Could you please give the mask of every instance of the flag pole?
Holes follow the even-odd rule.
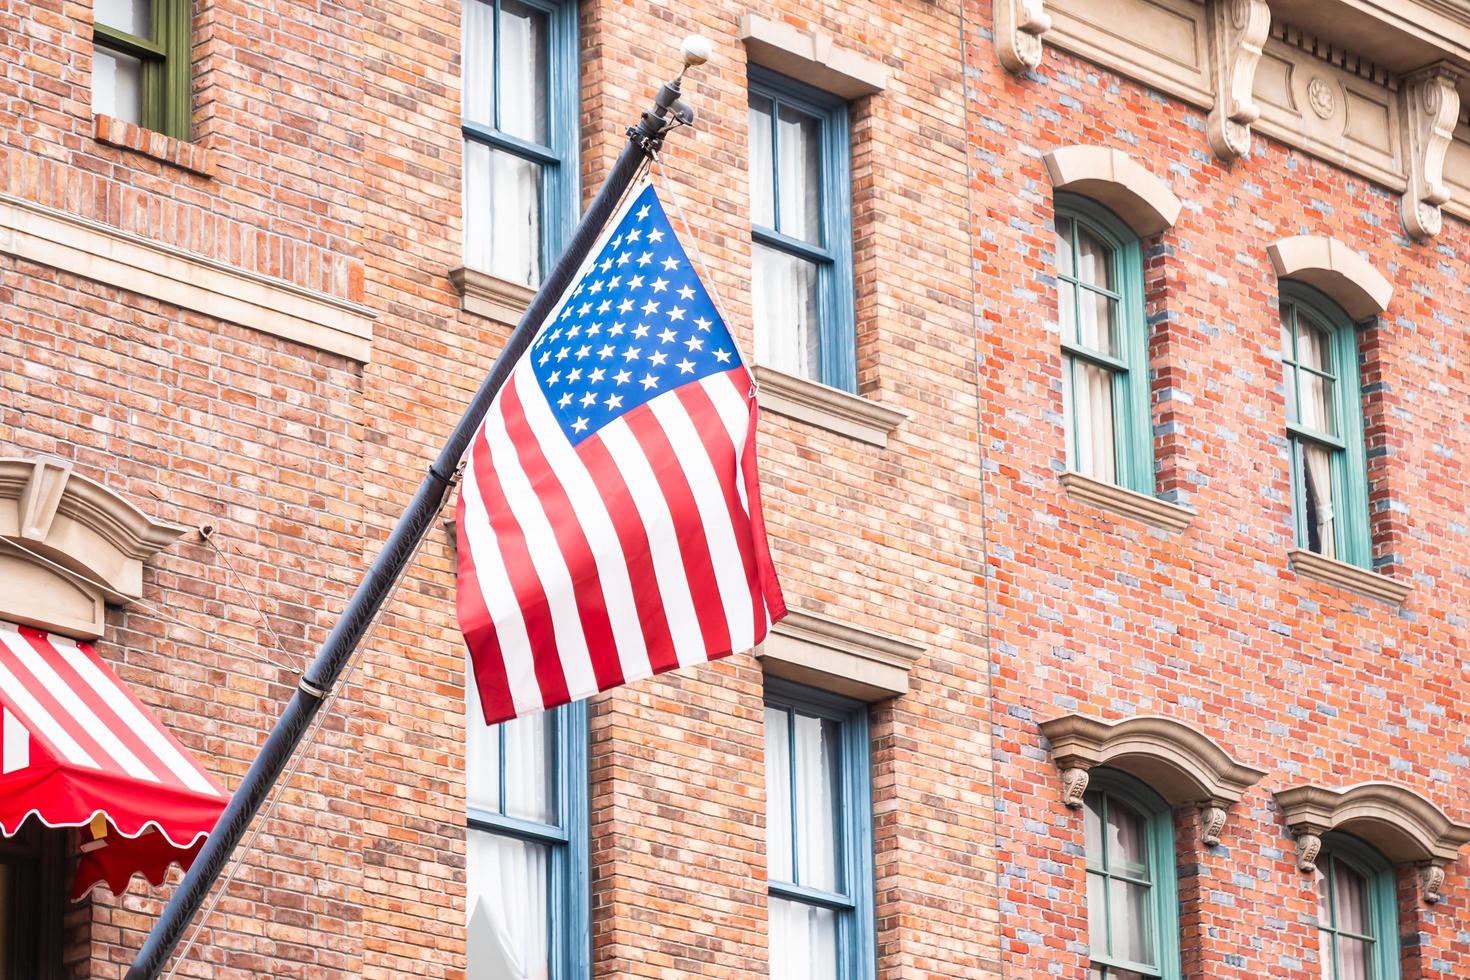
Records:
[[[657,153],[670,129],[693,122],[693,111],[680,99],[682,78],[689,68],[708,61],[711,46],[705,38],[691,35],[681,45],[684,69],[658,91],[652,106],[627,133],[627,142],[573,233],[570,242],[548,274],[407,507],[299,684],[256,758],[128,970],[125,980],[155,980],[278,778],[440,510],[461,461],[489,407],[519,359],[580,268],[623,195],[643,164]]]

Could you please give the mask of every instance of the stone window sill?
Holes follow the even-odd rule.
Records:
[[[532,288],[506,280],[484,272],[465,267],[450,270],[449,277],[461,296],[461,309],[512,327],[518,323],[537,292]]]
[[[751,13],[743,14],[739,26],[740,38],[745,44],[749,61],[781,73],[844,99],[854,99],[884,91],[887,84],[887,71],[881,63],[836,45],[831,37],[816,31],[804,31],[782,21],[771,20]]]
[[[908,413],[884,406],[867,398],[761,365],[753,365],[753,373],[758,386],[757,401],[761,408],[882,448],[886,447],[890,433],[909,417]]]
[[[203,147],[150,130],[136,124],[100,114],[94,116],[94,138],[101,143],[131,151],[205,178],[212,178],[215,173],[214,153]]]
[[[1169,531],[1180,531],[1188,527],[1197,512],[1193,508],[1165,501],[1089,477],[1077,472],[1068,471],[1061,474],[1060,480],[1070,496],[1082,502],[1138,520],[1146,524]]]
[[[755,651],[767,674],[869,702],[905,694],[908,690],[908,671],[926,648],[908,641],[809,612],[790,610]]]
[[[1413,585],[1384,575],[1303,549],[1290,549],[1287,554],[1292,569],[1299,575],[1350,590],[1397,605],[1402,603],[1412,590]]]

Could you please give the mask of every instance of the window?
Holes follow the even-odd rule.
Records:
[[[1367,845],[1344,835],[1326,835],[1316,863],[1316,885],[1318,897],[1319,953],[1323,980],[1398,980],[1400,975],[1394,874],[1390,865]]]
[[[752,294],[756,360],[773,368],[848,391],[856,390],[855,339],[851,251],[850,155],[846,103],[794,81],[757,68],[750,69],[749,148],[753,252]]]
[[[770,936],[770,976],[775,980],[868,980],[875,975],[873,920],[871,802],[867,708],[860,703],[767,678],[765,729]]]
[[[576,4],[533,0],[463,0],[462,128],[464,139],[464,259],[466,266],[524,286],[538,286],[550,260],[561,250],[575,214],[577,177],[574,156],[578,138]]]
[[[96,0],[94,7],[94,46],[92,96],[93,113],[120,119],[180,139],[188,139],[190,123],[191,0]]]
[[[1354,324],[1329,301],[1304,287],[1284,285],[1280,309],[1282,353],[1297,547],[1366,568],[1371,562],[1371,542],[1368,527],[1366,478],[1359,389],[1357,336]]]
[[[29,819],[10,839],[0,835],[0,980],[48,980],[59,975],[61,963],[61,923],[63,904],[64,859],[62,853],[65,832],[47,830],[35,819]]]
[[[1144,315],[1141,250],[1137,237],[1109,211],[1085,199],[1059,193],[1055,226],[1059,313],[1063,356],[1063,397],[1068,436],[1067,465],[1070,470],[1152,496],[1154,492],[1153,450],[1147,359],[1147,328]]]
[[[1110,770],[1092,770],[1084,803],[1088,921],[1091,959],[1090,980],[1140,980],[1145,977],[1177,980],[1181,974],[1178,947],[1178,906],[1172,812],[1163,800],[1136,780]]]
[[[589,976],[590,934],[587,889],[588,862],[587,827],[586,713],[584,702],[486,727],[472,675],[467,673],[467,936],[468,980],[565,980]]]

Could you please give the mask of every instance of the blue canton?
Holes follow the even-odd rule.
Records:
[[[609,423],[663,393],[741,364],[727,329],[679,243],[652,185],[641,192],[580,280],[574,284],[560,312],[542,328],[530,351],[534,374],[569,442],[575,446]]]

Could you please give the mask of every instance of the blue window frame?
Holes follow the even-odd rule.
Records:
[[[757,362],[843,390],[856,391],[855,326],[853,290],[849,131],[847,102],[787,78],[754,66],[750,68],[749,149],[753,252],[752,293]]]
[[[1319,951],[1322,977],[1364,980],[1399,980],[1401,955],[1399,943],[1394,867],[1375,850],[1356,838],[1341,833],[1326,834],[1316,863]]]
[[[1177,980],[1181,977],[1177,881],[1173,815],[1166,802],[1141,782],[1113,770],[1097,769],[1090,772],[1089,790],[1084,797],[1085,843],[1090,957],[1089,980],[1137,980],[1144,977]]]
[[[580,122],[576,4],[570,0],[462,0],[462,130],[464,138],[464,259],[466,266],[522,285],[535,286],[568,237],[575,219],[578,179],[576,161]]]
[[[485,726],[471,671],[467,676],[467,826],[466,859],[468,980],[582,980],[590,975],[590,926],[588,893],[587,718],[585,701],[493,726]]]
[[[1088,199],[1061,193],[1056,198],[1055,239],[1060,329],[1062,333],[1064,413],[1067,421],[1067,469],[1152,496],[1155,492],[1152,430],[1141,248],[1135,234],[1111,212]]]
[[[1296,546],[1361,567],[1371,567],[1372,555],[1359,373],[1357,327],[1336,305],[1316,291],[1292,282],[1281,284],[1281,345],[1287,414]]]
[[[875,976],[875,956],[869,727],[867,705],[830,694],[766,678],[765,747],[770,934],[770,977],[774,980],[808,980],[813,977],[870,980]]]

